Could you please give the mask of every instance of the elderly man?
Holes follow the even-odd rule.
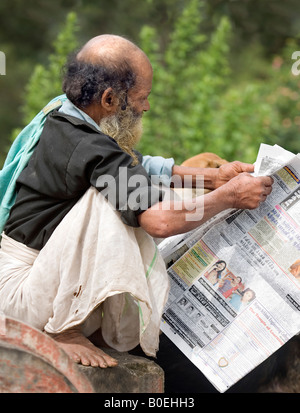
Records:
[[[133,149],[141,136],[141,120],[143,113],[150,109],[148,99],[152,85],[152,67],[146,55],[133,43],[119,36],[103,35],[90,40],[69,63],[66,71],[63,88],[68,98],[59,109],[49,114],[37,146],[27,166],[18,178],[18,194],[2,235],[0,258],[0,310],[9,316],[20,319],[48,334],[78,363],[101,367],[114,366],[118,363],[98,347],[108,345],[120,351],[128,351],[140,343],[145,353],[151,356],[155,355],[158,345],[160,318],[168,295],[168,282],[166,270],[152,237],[165,237],[191,230],[221,211],[230,208],[255,208],[271,193],[272,178],[250,176],[254,166],[237,162],[227,164],[218,169],[195,169],[176,166],[170,160],[152,159],[160,164],[160,170],[169,170],[169,174],[178,176],[191,175],[195,184],[197,176],[204,176],[204,186],[212,191],[187,203],[182,201],[165,201],[163,192],[152,185],[144,157]],[[131,182],[139,181],[138,197]]]

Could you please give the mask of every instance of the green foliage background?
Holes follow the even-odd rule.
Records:
[[[300,107],[299,94],[300,78],[292,74],[292,53],[299,48],[297,25],[299,19],[296,12],[300,7],[295,0],[262,2],[254,0],[234,2],[222,0],[201,1],[197,0],[149,0],[142,2],[131,0],[127,2],[117,1],[60,1],[48,3],[45,10],[33,7],[33,3],[42,5],[39,1],[26,2],[31,17],[24,20],[22,1],[12,0],[20,24],[23,18],[23,38],[16,39],[21,26],[14,20],[12,28],[8,26],[9,22],[0,19],[1,32],[10,31],[11,37],[5,32],[1,49],[6,53],[8,62],[15,61],[16,66],[7,66],[7,76],[0,77],[1,164],[12,141],[20,129],[50,100],[61,92],[61,70],[68,54],[94,35],[106,32],[112,32],[125,35],[140,45],[150,58],[154,69],[153,89],[150,98],[151,109],[144,117],[144,135],[138,147],[144,154],[174,157],[177,163],[200,152],[213,152],[229,160],[237,159],[253,163],[260,143],[278,144],[296,153],[300,152]],[[8,3],[4,0],[0,6],[0,16],[7,14]],[[55,14],[57,18],[56,24],[50,23],[50,16]],[[36,24],[34,31],[30,25],[30,21]]]

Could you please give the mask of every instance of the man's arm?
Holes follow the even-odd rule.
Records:
[[[141,227],[149,234],[154,237],[162,238],[186,232],[196,228],[203,223],[220,212],[224,210],[232,208],[245,209],[256,209],[266,198],[271,193],[272,187],[273,179],[269,177],[254,177],[243,171],[222,185],[218,186],[223,179],[224,182],[227,174],[220,175],[214,182],[215,190],[205,195],[200,196],[190,201],[163,201],[149,208],[138,216],[138,221]]]
[[[251,164],[244,163],[237,161],[233,162],[222,165],[218,168],[196,168],[174,165],[172,171],[172,176],[179,176],[180,178],[178,181],[174,179],[173,182],[175,187],[177,182],[184,182],[184,176],[192,176],[192,182],[194,188],[196,185],[196,176],[202,176],[204,181],[204,189],[208,189],[213,190],[219,187],[241,173],[246,172],[250,173],[254,171],[254,166]]]

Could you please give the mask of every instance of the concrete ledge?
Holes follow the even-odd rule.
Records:
[[[119,363],[117,367],[104,369],[87,366],[78,365],[80,371],[84,373],[90,382],[94,389],[95,393],[164,393],[164,371],[155,362],[139,356],[131,355],[127,353],[120,353],[114,350],[105,348],[105,352],[117,359]]]

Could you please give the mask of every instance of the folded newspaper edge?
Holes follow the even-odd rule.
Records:
[[[158,246],[167,266],[171,287],[168,301],[164,310],[161,325],[162,330],[189,359],[207,378],[219,392],[224,392],[255,368],[300,331],[300,157],[276,145],[261,144],[255,164],[255,175],[271,175],[274,179],[272,192],[264,203],[254,210],[226,210],[191,232],[171,237],[162,241]]]

